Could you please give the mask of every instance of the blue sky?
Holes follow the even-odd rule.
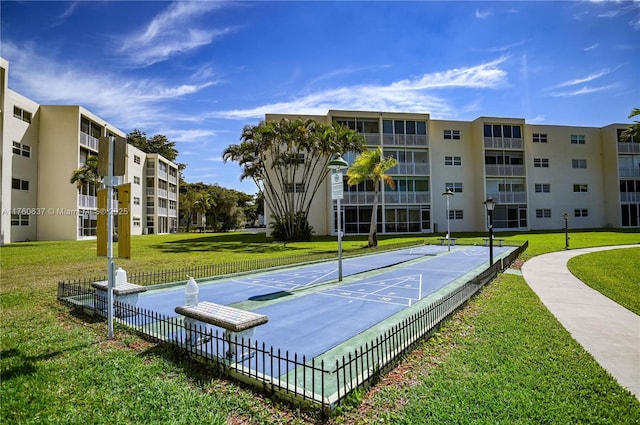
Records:
[[[631,122],[626,118],[633,107],[640,107],[640,1],[520,2],[381,2],[215,2],[95,1],[73,2],[1,1],[1,55],[10,62],[10,88],[42,104],[80,104],[127,133],[137,128],[151,136],[159,133],[176,142],[187,181],[212,183],[254,194],[256,189],[251,181],[240,182],[238,164],[222,162],[221,153],[229,144],[238,143],[243,125],[259,123],[265,113],[326,114],[328,109],[373,110],[430,113],[433,119],[472,120],[480,116],[524,117],[529,123],[596,126]]]

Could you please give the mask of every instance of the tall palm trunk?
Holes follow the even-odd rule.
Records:
[[[377,212],[378,204],[379,186],[380,182],[374,182],[374,195],[373,199],[372,212],[368,240],[368,244],[369,248],[377,246],[377,220],[378,210]]]

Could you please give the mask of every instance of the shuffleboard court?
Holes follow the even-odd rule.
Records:
[[[200,300],[229,305],[236,304],[246,308],[248,299],[251,311],[268,316],[269,322],[256,328],[252,340],[309,358],[319,356],[366,331],[405,309],[409,308],[436,291],[455,281],[484,268],[488,262],[488,248],[475,246],[458,246],[448,252],[446,247],[426,246],[419,249],[405,250],[349,259],[344,262],[345,281],[338,285],[336,263],[322,263],[263,273],[235,277],[200,286]],[[139,306],[173,316],[175,307],[183,304],[184,296],[182,287],[172,290],[150,291],[140,295]],[[289,366],[267,356],[251,360],[251,367],[260,371],[277,363],[279,373],[287,373]],[[514,247],[494,247],[496,259],[512,251]],[[264,297],[275,292],[290,292],[296,296]],[[210,331],[221,333],[225,330],[212,325],[205,325]],[[319,284],[333,280],[331,284]],[[175,339],[179,335],[167,336]]]
[[[268,298],[271,294],[298,290],[325,282],[336,280],[338,276],[337,261],[331,261],[270,271],[199,282],[199,300],[213,302],[217,304],[228,305],[262,297]],[[447,247],[425,245],[418,247],[345,259],[343,263],[343,276],[351,276],[378,268],[382,268],[405,262],[423,256],[433,256],[445,251]],[[137,305],[142,308],[169,315],[174,315],[174,308],[184,303],[184,289],[179,286],[154,291],[148,291],[140,295]]]

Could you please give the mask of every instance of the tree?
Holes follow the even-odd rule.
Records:
[[[133,131],[127,134],[127,143],[128,143],[146,153],[155,153],[176,164],[181,172],[186,168],[186,164],[178,163],[176,161],[179,154],[178,150],[175,147],[176,143],[171,141],[165,135],[157,134],[148,139],[145,132],[143,132],[138,129],[134,129]]]
[[[308,222],[308,216],[312,201],[329,171],[326,167],[328,159],[333,153],[360,152],[364,149],[364,136],[337,123],[327,124],[319,123],[313,120],[290,120],[285,118],[278,121],[264,121],[256,126],[245,126],[241,136],[241,143],[228,146],[223,153],[223,159],[238,162],[243,169],[241,179],[251,178],[256,184],[259,190],[264,192],[265,203],[272,212],[274,220],[270,225],[273,230],[273,237],[279,240],[310,240],[312,229]]]
[[[377,246],[377,237],[376,237],[378,205],[378,195],[381,189],[383,183],[392,188],[396,185],[391,176],[386,174],[387,171],[398,164],[397,159],[390,157],[383,157],[382,150],[379,146],[377,149],[364,152],[355,159],[354,163],[347,171],[348,180],[347,185],[356,185],[368,181],[373,181],[374,194],[368,243],[369,247]]]
[[[86,194],[95,196],[96,189],[102,185],[102,178],[98,173],[98,157],[94,155],[89,155],[86,159],[85,164],[81,167],[73,171],[70,179],[70,183],[75,184],[80,191],[84,191]]]
[[[621,135],[623,141],[631,141],[631,138],[638,142],[640,139],[640,121],[635,120],[633,124],[629,125],[629,126]],[[634,108],[628,117],[628,118],[632,118],[640,115],[640,108]]]

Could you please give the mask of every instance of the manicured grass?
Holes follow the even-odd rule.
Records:
[[[609,250],[592,253],[575,257],[569,260],[568,267],[574,275],[594,289],[640,316],[640,247],[621,250]],[[620,251],[629,251],[624,253]]]
[[[55,301],[57,280],[105,275],[106,259],[95,257],[95,241],[73,242],[34,242],[13,244],[0,248],[0,374],[0,423],[214,423],[315,423],[318,415],[283,406],[238,383],[217,376],[215,372],[192,361],[167,346],[148,343],[117,325],[115,341],[106,339],[106,322],[75,313]],[[388,377],[395,377],[402,370],[402,379],[353,396],[365,403],[331,420],[336,423],[358,423],[369,415],[373,423],[388,417],[395,423],[503,422],[556,423],[607,423],[607,419],[619,414],[617,423],[631,423],[639,417],[637,400],[615,383],[549,315],[520,277],[502,276],[466,307],[437,337],[429,341]],[[195,234],[134,237],[132,260],[117,260],[117,264],[132,272],[177,268],[250,258],[336,251],[336,238],[319,238],[309,243],[275,244],[260,234]],[[639,243],[640,232],[572,232],[572,247]],[[564,233],[536,234],[503,234],[507,241],[531,241],[524,258],[564,248]],[[344,250],[363,252],[364,238],[345,238]],[[482,234],[457,235],[459,243],[482,243]],[[380,238],[381,244],[389,244],[410,238]],[[636,257],[627,257],[621,264],[631,268]],[[549,422],[541,419],[544,408],[551,411]],[[438,236],[412,238],[435,243]],[[388,391],[387,396],[379,398],[380,391]]]
[[[410,368],[399,367],[399,376],[389,375],[363,403],[373,409],[354,409],[342,417],[334,419],[334,423],[451,424],[485,423],[498,424],[636,424],[640,415],[640,403],[629,393],[621,388],[568,333],[545,308],[520,276],[501,275],[451,321],[434,338],[421,344],[406,361]]]

